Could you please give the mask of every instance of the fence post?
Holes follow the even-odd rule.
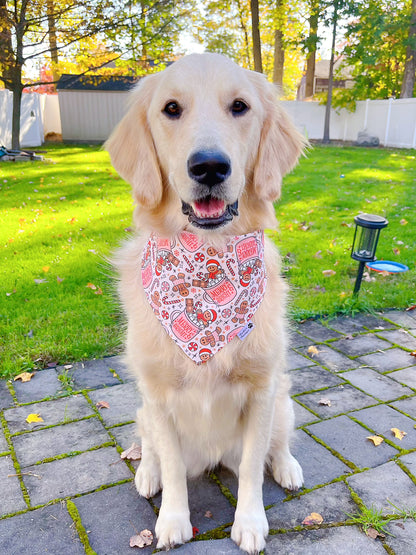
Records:
[[[389,98],[387,114],[386,125],[384,143],[385,148],[387,145],[388,138],[389,134],[389,130],[391,117],[391,111],[393,100],[393,98]]]
[[[365,109],[364,124],[363,129],[365,130],[367,129],[368,121],[368,115],[370,99],[366,99]]]

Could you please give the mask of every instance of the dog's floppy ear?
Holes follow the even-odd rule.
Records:
[[[274,201],[280,196],[282,177],[294,167],[303,149],[306,145],[306,139],[297,131],[289,117],[277,102],[277,89],[272,85],[261,75],[253,73],[256,87],[260,95],[264,108],[265,117],[260,140],[258,154],[254,169],[254,188],[257,195],[263,200]]]
[[[132,185],[134,196],[138,203],[149,208],[155,207],[160,203],[162,196],[162,182],[160,169],[152,137],[147,118],[147,110],[149,106],[157,75],[144,77],[131,93],[129,108],[126,114],[117,126],[105,144],[105,148],[109,152],[112,164],[122,178]]]

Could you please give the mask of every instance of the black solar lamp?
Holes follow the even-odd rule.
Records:
[[[358,294],[361,284],[364,268],[366,263],[371,262],[375,260],[375,254],[381,229],[385,228],[389,222],[383,217],[377,215],[367,214],[360,214],[354,218],[356,226],[351,254],[351,257],[359,262],[359,266],[356,280],[354,288],[354,295]]]

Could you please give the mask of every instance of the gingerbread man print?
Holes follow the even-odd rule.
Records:
[[[234,309],[236,314],[232,319],[233,324],[234,323],[238,323],[243,324],[245,323],[245,316],[248,312],[248,300],[247,302],[246,300],[241,302],[240,307],[237,307]]]

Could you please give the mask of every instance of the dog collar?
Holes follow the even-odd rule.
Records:
[[[211,246],[192,233],[184,231],[175,238],[166,238],[151,234],[142,254],[141,267],[141,277],[146,296],[156,316],[173,341],[197,364],[205,363],[237,335],[242,339],[250,332],[253,324],[249,323],[264,297],[267,280],[264,261],[264,232],[260,231],[233,237],[228,241],[223,251],[218,252]]]

